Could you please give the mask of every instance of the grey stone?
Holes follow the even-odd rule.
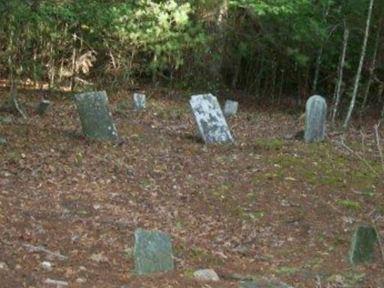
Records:
[[[318,142],[323,141],[325,137],[326,123],[327,110],[327,106],[326,102],[324,98],[318,95],[314,95],[309,98],[306,104],[306,113],[305,126],[304,139],[306,143]]]
[[[6,138],[5,138],[1,136],[0,137],[0,145],[6,145],[7,143],[7,142]]]
[[[216,272],[212,269],[200,269],[202,270],[198,270],[193,273],[194,278],[200,281],[219,281],[220,279]]]
[[[202,95],[195,95],[191,97],[190,104],[192,108],[199,130],[200,134],[204,141],[204,142],[208,144],[213,143],[219,143],[234,142],[233,138],[221,109],[216,97],[211,94],[204,94]]]
[[[141,93],[134,93],[133,95],[133,99],[134,109],[137,110],[141,110],[145,109],[146,105],[146,95],[145,95]]]
[[[172,246],[170,236],[162,232],[158,231],[150,231],[141,229],[137,229],[135,233],[134,260],[136,273],[140,275],[144,275],[157,272],[163,272],[170,271],[174,269],[174,264],[172,252]]]
[[[75,101],[80,118],[84,135],[87,137],[100,140],[116,140],[118,137],[117,130],[112,118],[112,116],[108,108],[108,100],[107,95],[105,91],[101,91],[97,92],[93,92],[83,93],[75,95]]]
[[[38,105],[36,109],[36,113],[41,116],[43,116],[46,112],[51,104],[52,103],[48,100],[42,100]]]
[[[224,107],[224,114],[226,117],[230,117],[231,116],[236,115],[238,108],[238,102],[230,100],[226,100]]]
[[[358,264],[373,261],[375,246],[378,242],[378,236],[375,228],[369,225],[361,225],[356,228],[352,237],[351,246],[349,254],[349,259],[352,264]]]

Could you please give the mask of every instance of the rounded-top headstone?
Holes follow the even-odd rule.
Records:
[[[327,105],[325,100],[322,96],[314,95],[309,98],[306,104],[306,114],[305,127],[304,140],[308,143],[324,141],[325,137],[326,125]]]

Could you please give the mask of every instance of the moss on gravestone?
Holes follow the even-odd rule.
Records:
[[[352,264],[357,264],[372,261],[374,256],[375,245],[378,243],[378,236],[375,228],[369,225],[359,225],[356,229],[352,237],[351,246],[349,254],[349,259]]]

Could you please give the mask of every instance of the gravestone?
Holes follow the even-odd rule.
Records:
[[[260,280],[246,281],[242,281],[240,284],[239,288],[293,288],[293,287],[287,284],[280,281],[273,279],[274,280],[262,279]]]
[[[325,99],[322,96],[314,95],[309,98],[306,104],[306,114],[304,138],[305,142],[310,143],[323,141],[325,137],[327,106]]]
[[[238,109],[238,102],[230,100],[226,100],[224,107],[224,114],[227,118],[228,117],[232,116],[236,114]]]
[[[170,271],[174,269],[174,265],[172,251],[172,246],[170,236],[162,232],[156,231],[151,231],[140,229],[135,230],[135,238],[134,255],[135,269],[136,273],[140,275],[144,275],[156,272],[163,272]]]
[[[47,110],[50,105],[51,104],[49,100],[42,100],[38,105],[36,109],[36,113],[41,116],[43,116]]]
[[[6,145],[7,143],[7,142],[6,138],[5,138],[1,136],[0,137],[0,145]]]
[[[211,94],[204,94],[202,95],[195,95],[191,97],[190,104],[192,108],[198,127],[200,134],[204,141],[204,142],[208,144],[213,143],[219,143],[234,142],[233,138],[219,104],[216,97]]]
[[[133,96],[134,109],[137,110],[141,110],[145,109],[146,105],[146,95],[139,93],[134,93]]]
[[[105,91],[101,91],[97,92],[90,92],[78,94],[74,96],[75,101],[80,118],[84,135],[87,137],[100,140],[116,140],[118,137],[117,130],[108,107],[108,100],[107,95]]]
[[[367,225],[360,225],[355,231],[352,238],[350,251],[349,258],[351,264],[357,264],[372,261],[374,254],[375,246],[378,242],[378,236],[375,228],[371,226]]]

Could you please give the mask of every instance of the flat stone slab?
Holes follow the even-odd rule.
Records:
[[[225,118],[216,97],[211,94],[203,94],[201,95],[195,95],[191,97],[190,102],[191,107],[197,123],[200,134],[203,139],[205,143],[209,144],[214,143],[222,143],[235,142],[232,136]]]
[[[237,111],[238,111],[238,107],[239,105],[237,101],[227,100],[226,101],[224,107],[224,114],[227,118],[228,117],[236,115]]]
[[[351,246],[349,254],[349,259],[352,264],[358,264],[372,261],[374,257],[375,246],[378,242],[378,236],[375,228],[369,225],[361,225],[356,228],[352,237]]]
[[[117,130],[108,107],[108,99],[107,95],[105,91],[101,91],[97,92],[90,92],[78,94],[74,96],[75,101],[80,118],[83,132],[86,137],[101,140],[117,140],[118,136]]]
[[[194,278],[200,281],[219,281],[220,279],[216,272],[212,269],[200,269],[202,270],[198,270],[193,273]]]
[[[260,280],[250,281],[245,281],[241,282],[239,288],[293,288],[293,287],[287,284],[277,280],[271,280],[264,279]]]
[[[137,110],[141,110],[145,109],[146,105],[146,95],[141,93],[134,93],[133,95],[133,99],[134,109]]]
[[[174,270],[174,264],[172,250],[172,246],[170,236],[162,232],[158,231],[151,231],[140,229],[135,230],[135,238],[134,255],[135,269],[136,273],[140,275],[144,275],[157,272],[165,272],[169,271]]]

